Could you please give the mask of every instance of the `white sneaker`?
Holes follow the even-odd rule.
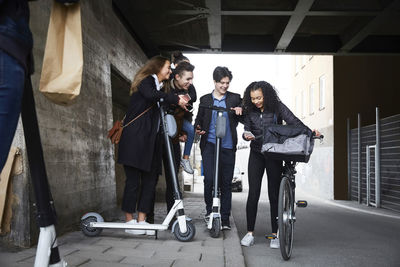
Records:
[[[126,229],[125,232],[133,235],[142,235],[146,234],[146,230],[138,230],[130,229]],[[138,220],[136,220],[134,219],[125,223],[129,224],[138,224],[137,221]]]
[[[271,239],[270,244],[270,248],[276,249],[280,248],[280,245],[278,237],[274,238],[276,239]]]
[[[194,171],[191,166],[190,161],[187,159],[181,158],[181,163],[180,161],[182,168],[183,166],[184,171],[190,174],[193,174],[194,172]]]
[[[243,238],[241,241],[241,245],[244,246],[248,247],[254,245],[254,237],[251,233],[247,233]]]
[[[155,234],[155,230],[142,230],[145,231],[145,234],[150,236],[154,236]],[[141,221],[137,224],[142,225],[151,225],[147,222],[145,221]]]

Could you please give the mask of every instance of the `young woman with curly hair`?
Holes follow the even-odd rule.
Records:
[[[244,122],[244,131],[243,138],[248,141],[251,141],[250,147],[251,149],[248,164],[248,177],[249,189],[246,207],[247,227],[248,232],[241,241],[242,246],[250,246],[254,244],[254,240],[253,233],[256,219],[258,202],[260,195],[262,180],[265,171],[267,172],[268,182],[268,193],[270,205],[270,210],[272,230],[272,234],[276,235],[278,228],[277,220],[279,188],[281,179],[282,167],[283,162],[280,160],[275,160],[267,158],[261,153],[262,139],[256,138],[255,137],[262,135],[264,126],[271,124],[282,124],[283,119],[288,125],[292,125],[306,127],[280,100],[275,90],[272,85],[265,81],[253,82],[245,89],[243,101],[243,108],[245,116]],[[279,248],[279,240],[276,238],[271,240],[270,248]]]

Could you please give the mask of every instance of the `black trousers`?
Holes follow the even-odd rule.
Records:
[[[126,179],[125,186],[122,203],[122,211],[129,213],[133,213],[137,210],[138,212],[142,212],[147,214],[153,210],[153,206],[155,193],[155,189],[157,182],[158,177],[157,168],[152,168],[151,172],[146,172],[136,168],[130,166],[124,165],[125,175],[126,173]]]
[[[254,231],[255,224],[260,194],[263,175],[265,170],[267,171],[268,185],[268,193],[270,205],[270,213],[271,217],[272,233],[276,233],[278,229],[277,219],[278,211],[278,200],[282,169],[282,161],[267,159],[262,153],[252,150],[250,152],[248,167],[248,172],[249,192],[246,206],[247,226],[247,231]]]
[[[221,214],[221,218],[223,222],[228,221],[231,211],[231,206],[232,194],[231,189],[234,169],[235,159],[235,151],[232,149],[228,149],[220,148],[219,169],[219,184],[217,188],[219,188],[221,195],[220,194],[221,208],[220,207]],[[207,214],[210,214],[212,210],[212,205],[214,185],[214,166],[215,162],[214,158],[215,154],[215,144],[208,142],[202,151],[202,155],[204,174],[204,197],[206,205],[206,210]]]

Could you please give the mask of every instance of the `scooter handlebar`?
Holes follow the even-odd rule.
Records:
[[[233,110],[229,108],[220,107],[211,105],[199,105],[199,108],[211,109],[212,110],[219,111],[228,112],[235,113],[235,110]]]

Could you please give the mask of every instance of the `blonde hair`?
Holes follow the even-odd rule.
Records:
[[[138,87],[143,80],[148,76],[154,74],[158,74],[164,66],[167,61],[169,62],[169,59],[161,56],[155,56],[148,60],[142,68],[138,71],[134,77],[133,81],[130,88],[130,95],[138,91]]]

